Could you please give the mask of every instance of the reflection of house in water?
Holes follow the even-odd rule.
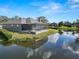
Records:
[[[25,56],[27,58],[31,58],[31,57],[33,58],[31,59],[35,59],[32,57],[33,56],[37,55],[38,56],[37,59],[39,57],[40,58],[38,54],[36,53],[39,51],[39,47],[45,43],[46,41],[47,43],[47,39],[42,40],[37,42],[31,42],[23,43],[25,42],[21,43],[21,42],[15,44],[22,46],[23,48],[23,46],[26,47]],[[41,54],[41,56],[42,56],[42,55]]]
[[[32,41],[34,42],[26,42],[28,43],[24,42],[17,42],[16,44],[21,46],[28,47],[35,49],[39,47],[45,43],[46,41],[47,43],[47,39],[42,39],[44,40],[39,40],[38,42]]]
[[[34,45],[36,46],[32,46],[35,48],[26,48],[25,55],[26,58],[29,59],[49,59],[52,54],[52,52],[51,51],[42,51],[45,49],[42,49],[47,43],[47,41],[41,41],[43,42],[38,42]],[[48,49],[46,48],[48,50],[50,49],[48,47]]]

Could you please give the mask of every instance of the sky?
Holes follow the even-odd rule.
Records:
[[[0,15],[11,17],[16,16],[25,17],[29,17],[36,18],[40,16],[45,16],[49,21],[50,22],[57,22],[64,21],[68,21],[72,22],[77,20],[75,19],[79,19],[79,0],[0,0]]]

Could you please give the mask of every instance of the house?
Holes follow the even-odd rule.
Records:
[[[51,27],[56,29],[58,26],[58,24],[54,22],[48,25],[51,26]]]
[[[68,22],[64,22],[63,25],[66,26],[71,27],[72,25],[72,23],[71,23],[67,21]]]
[[[14,20],[10,20],[6,22],[2,23],[3,24],[3,28],[11,31],[21,32],[32,33],[36,33],[36,31],[39,31],[44,30],[48,28],[48,24],[40,22],[36,20],[32,20],[31,18],[21,18],[23,19]]]
[[[72,25],[79,28],[79,23],[73,23]]]
[[[79,28],[79,23],[75,23],[75,26]]]
[[[50,26],[57,27],[57,23],[54,22],[50,24]]]

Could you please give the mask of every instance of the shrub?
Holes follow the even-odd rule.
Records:
[[[74,31],[79,29],[76,27],[72,27],[62,26],[60,27],[59,28],[59,29],[69,31]]]
[[[11,39],[13,34],[14,33],[7,30],[3,29],[4,30],[1,30],[4,35],[9,39]]]

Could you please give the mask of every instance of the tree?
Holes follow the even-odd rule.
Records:
[[[62,20],[61,22],[59,22],[58,26],[63,26],[64,25]]]
[[[38,20],[39,22],[48,23],[48,20],[45,18],[47,17],[41,16],[37,18],[39,19]]]
[[[77,19],[76,23],[79,23],[79,19]]]
[[[68,21],[67,21],[62,24],[65,26],[71,27],[72,25],[73,24]]]
[[[13,17],[14,21],[15,20],[21,19],[21,17],[17,16]]]
[[[29,17],[25,19],[29,22],[34,22],[35,20],[33,18]]]
[[[6,16],[0,16],[0,23],[3,22],[7,21],[8,20],[10,19]]]
[[[79,28],[79,19],[77,19],[75,25],[75,26]]]

